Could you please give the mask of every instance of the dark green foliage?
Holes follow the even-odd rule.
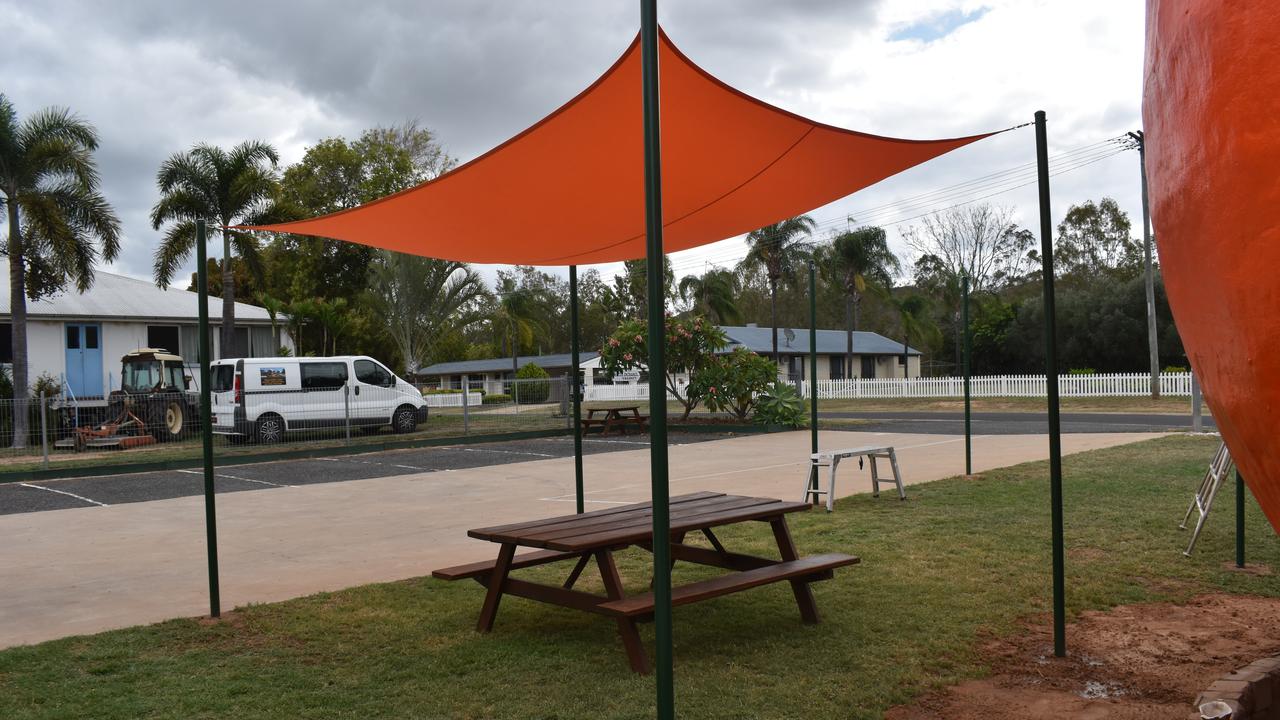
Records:
[[[696,393],[703,398],[705,405],[713,412],[732,412],[739,420],[745,420],[751,416],[758,397],[777,381],[778,367],[773,361],[740,347],[732,352],[712,359],[690,382],[698,386]]]
[[[548,399],[550,392],[549,374],[537,364],[530,362],[519,368],[515,376],[518,381],[518,395],[520,403],[542,403]]]
[[[775,380],[772,386],[757,398],[755,409],[755,422],[765,425],[776,425],[793,428],[805,425],[805,402],[800,397],[794,386]]]

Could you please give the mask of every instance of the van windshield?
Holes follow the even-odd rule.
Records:
[[[214,393],[229,392],[233,387],[233,382],[235,370],[234,366],[229,364],[217,365],[210,368],[210,391]]]

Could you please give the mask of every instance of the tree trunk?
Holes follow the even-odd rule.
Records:
[[[853,334],[854,330],[853,319],[853,298],[851,294],[846,296],[846,328],[847,332],[846,353],[845,366],[846,364],[845,379],[853,379]]]
[[[909,334],[904,332],[903,350],[904,372],[904,379],[909,379]]]
[[[516,324],[513,316],[510,323],[511,331],[512,357],[512,382],[511,393],[515,404],[519,405],[518,366],[518,343],[516,331]]]
[[[27,446],[28,418],[26,403],[28,396],[28,360],[26,322],[27,316],[25,290],[25,261],[20,232],[18,210],[15,197],[11,195],[8,202],[8,213],[9,235],[8,251],[10,268],[12,357],[13,413],[13,430],[12,447],[17,450]]]
[[[779,365],[779,357],[777,333],[778,326],[777,319],[776,296],[776,279],[770,276],[771,321],[772,337],[772,353],[775,366]]]
[[[231,243],[229,231],[223,229],[222,234],[223,243],[222,274],[222,316],[220,336],[221,348],[220,358],[234,358],[243,356],[235,341],[235,324],[234,307],[235,299],[234,274],[231,259]],[[229,219],[223,219],[224,227],[230,223]]]

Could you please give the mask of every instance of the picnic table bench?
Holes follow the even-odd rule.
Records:
[[[649,662],[637,632],[637,623],[653,619],[654,593],[626,594],[612,554],[633,545],[652,552],[652,503],[639,503],[586,513],[470,530],[468,536],[500,544],[497,559],[435,570],[432,576],[444,580],[474,579],[487,589],[477,624],[478,632],[491,631],[502,595],[513,595],[614,618],[633,672],[649,673]],[[789,581],[804,623],[818,623],[819,616],[809,583],[832,578],[834,569],[858,563],[860,558],[834,553],[800,558],[786,523],[786,514],[810,509],[809,503],[701,492],[670,498],[671,562],[682,561],[728,569],[728,574],[672,587],[672,606],[680,606],[776,582]],[[770,523],[781,560],[727,551],[712,528],[749,521]],[[514,570],[569,560],[577,561],[562,585],[547,585],[510,576]],[[595,560],[605,588],[605,596],[573,589],[590,561]],[[684,543],[687,534],[699,533],[711,544],[711,548]],[[516,555],[517,546],[539,548],[534,552]]]
[[[817,503],[819,495],[826,495],[826,508],[828,512],[833,511],[834,503],[836,469],[842,459],[856,457],[869,459],[874,498],[879,497],[880,481],[876,462],[877,458],[889,460],[900,500],[905,500],[905,493],[895,451],[892,446],[866,446],[862,447],[824,451],[811,454],[811,466],[806,474],[803,501]],[[828,489],[822,491],[815,481],[817,467],[830,467]]]
[[[648,428],[648,416],[640,414],[640,405],[583,408],[587,410],[587,417],[581,419],[584,434],[593,427],[598,426],[602,427],[601,435],[607,435],[616,428],[620,434],[625,434],[626,428],[635,426],[640,433]],[[597,413],[602,413],[604,417],[596,417]]]

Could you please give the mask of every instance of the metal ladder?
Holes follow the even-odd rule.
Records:
[[[1215,497],[1222,484],[1231,474],[1234,468],[1234,464],[1228,449],[1224,441],[1215,452],[1199,487],[1180,525],[1180,529],[1187,529],[1187,523],[1193,512],[1198,512],[1198,517],[1187,548],[1183,554],[1190,556],[1212,506]]]

